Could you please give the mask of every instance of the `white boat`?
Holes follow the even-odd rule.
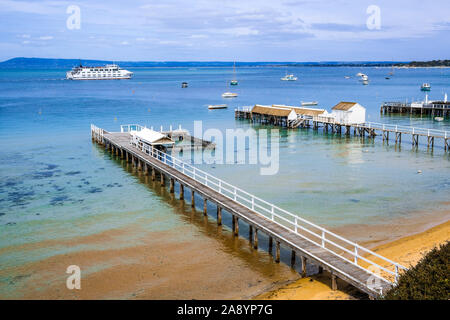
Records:
[[[444,118],[442,117],[435,117],[434,120],[440,122],[444,120]]]
[[[366,79],[367,80],[362,80],[363,85],[368,85],[369,83],[370,82]]]
[[[283,81],[297,81],[298,78],[296,77],[292,74],[286,74],[285,76],[280,79]]]
[[[230,92],[226,92],[222,94],[222,97],[225,98],[233,98],[239,96],[237,95],[239,94]]]
[[[227,104],[221,104],[217,105],[208,105],[208,109],[224,109],[228,107]]]
[[[364,75],[366,74],[364,74],[360,72],[361,73],[357,73],[356,76],[361,77]]]
[[[350,76],[344,76],[345,79],[350,79]]]
[[[304,106],[309,106],[318,105],[318,102],[317,101],[303,102],[302,100],[301,105]]]
[[[80,65],[76,67],[66,73],[66,78],[70,80],[101,80],[124,79],[129,79],[132,77],[133,73],[127,70],[121,68],[117,65],[113,64],[107,65],[103,67],[88,67]]]

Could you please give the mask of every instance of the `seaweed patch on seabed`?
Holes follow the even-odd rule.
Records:
[[[13,206],[19,205],[24,205],[29,204],[26,202],[27,198],[31,197],[36,194],[35,193],[34,191],[14,191],[8,193],[8,198],[6,199],[14,204]]]
[[[69,171],[71,172],[66,172],[65,175],[71,176],[80,174],[82,172],[80,171]]]
[[[52,177],[56,174],[54,173],[60,172],[60,170],[56,170],[54,171],[37,171],[33,172],[32,177],[34,179],[43,179]]]
[[[99,193],[103,191],[101,188],[95,187],[90,188],[87,192],[88,193]]]
[[[50,205],[55,206],[59,205],[63,205],[65,201],[69,201],[70,200],[68,196],[59,196],[52,198],[50,201]]]

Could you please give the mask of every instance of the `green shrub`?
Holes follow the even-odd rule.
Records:
[[[387,300],[446,300],[450,299],[450,285],[449,280],[450,266],[449,262],[450,252],[450,242],[448,241],[438,248],[436,247],[428,253],[413,267],[404,273],[399,278],[398,285],[386,293],[383,298]]]

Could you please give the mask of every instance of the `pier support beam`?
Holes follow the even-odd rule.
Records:
[[[144,175],[146,175],[147,177],[148,173],[148,166],[145,162],[143,163],[144,169]]]
[[[208,199],[204,198],[203,209],[203,213],[205,217],[207,214],[207,200]]]
[[[337,279],[336,275],[332,273],[331,276],[331,289],[333,290],[337,290]]]
[[[249,240],[251,244],[253,240],[253,226],[251,225],[249,225]]]
[[[233,224],[232,222],[233,235],[235,236],[238,236],[239,234],[239,220],[237,216],[235,215],[233,215],[232,220]]]
[[[291,252],[291,267],[293,268],[295,267],[296,257],[296,253],[293,249]]]
[[[180,184],[180,197],[179,195],[180,200],[184,200],[184,185],[182,184]]]
[[[307,261],[306,257],[302,256],[301,259],[301,275],[302,277],[306,277],[306,267]]]
[[[272,254],[273,244],[273,239],[270,235],[269,237],[269,241],[268,250],[270,254]]]
[[[218,226],[222,225],[222,208],[219,206],[217,206],[217,222]]]
[[[276,241],[276,247],[275,262],[278,263],[280,262],[280,242],[278,241]]]
[[[170,184],[169,191],[170,193],[174,193],[174,179],[170,178]]]
[[[160,180],[161,186],[165,186],[165,178],[163,173],[161,171],[160,176]]]
[[[156,172],[154,168],[152,166],[151,171],[151,180],[154,181],[156,180]]]
[[[321,266],[318,267],[318,272],[319,274],[323,273],[323,267]]]
[[[255,231],[253,235],[253,247],[254,249],[258,249],[258,230],[259,229],[255,228]]]
[[[195,205],[195,194],[194,190],[191,190],[191,205],[194,209]]]

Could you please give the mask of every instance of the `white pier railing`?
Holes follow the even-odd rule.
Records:
[[[289,231],[295,233],[302,238],[312,242],[335,255],[340,257],[374,275],[392,283],[396,283],[399,275],[399,270],[408,270],[405,267],[376,253],[342,237],[324,228],[306,220],[247,192],[189,164],[166,153],[160,151],[144,144],[142,147],[135,146],[145,153],[156,158],[165,164],[173,168],[230,199],[261,215]],[[361,262],[365,262],[369,266],[373,266],[393,277],[394,281],[386,278],[381,275],[363,267]],[[389,266],[383,266],[373,261],[373,256]],[[283,238],[281,234],[279,238]]]

